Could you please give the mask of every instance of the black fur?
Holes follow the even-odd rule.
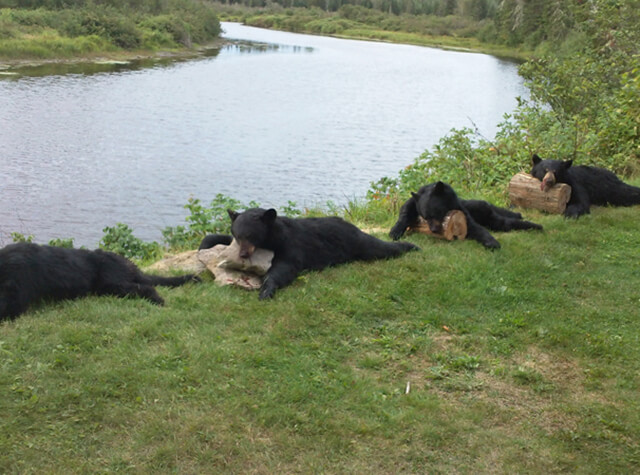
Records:
[[[209,234],[200,242],[199,250],[211,248],[219,244],[230,245],[232,241],[232,236],[219,234]]]
[[[495,249],[500,248],[500,244],[485,228],[495,231],[506,231],[526,229],[534,229],[541,230],[542,226],[522,219],[522,215],[493,205],[485,201],[477,200],[463,200],[459,199],[452,187],[440,181],[435,183],[424,186],[401,206],[399,217],[389,234],[392,239],[396,240],[402,237],[408,227],[417,225],[420,216],[428,222],[431,232],[442,233],[442,223],[446,215],[453,210],[460,210],[465,214],[467,225],[467,237],[483,244],[486,248]]]
[[[177,286],[199,279],[193,275],[185,275],[177,277],[164,277],[147,275],[141,272],[135,264],[119,255],[101,250],[70,249],[29,243],[15,243],[0,249],[0,320],[15,318],[27,310],[31,304],[44,300],[59,300],[79,298],[89,295],[111,295],[119,297],[134,296],[144,298],[161,306],[164,302],[155,289],[154,285]]]
[[[571,195],[564,213],[565,217],[576,218],[584,214],[589,214],[591,205],[633,206],[640,203],[640,188],[624,183],[613,173],[606,169],[589,166],[572,166],[573,161],[543,160],[535,153],[532,158],[532,166],[531,175],[543,182],[540,187],[544,190],[556,183],[565,183],[571,186]]]
[[[259,295],[259,299],[272,298],[276,290],[290,285],[303,270],[320,270],[326,267],[353,261],[364,261],[394,257],[419,247],[407,242],[399,243],[385,242],[363,232],[355,226],[337,217],[317,218],[301,218],[295,219],[277,216],[275,209],[252,208],[240,214],[229,209],[229,214],[232,221],[232,233],[240,247],[240,257],[249,258],[256,248],[268,249],[274,252],[272,264],[264,279]]]

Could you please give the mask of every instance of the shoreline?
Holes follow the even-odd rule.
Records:
[[[219,49],[230,42],[221,37],[211,42],[191,49],[149,51],[145,50],[127,51],[126,50],[103,52],[88,55],[69,57],[42,58],[38,59],[34,58],[6,59],[0,58],[0,75],[12,75],[23,69],[54,65],[95,64],[110,65],[125,65],[138,61],[172,59],[190,59],[204,56],[209,51]]]
[[[97,52],[87,55],[68,57],[36,58],[0,58],[0,76],[9,76],[17,74],[19,70],[52,65],[96,64],[109,65],[124,65],[139,61],[151,60],[190,59],[203,56],[209,51],[219,49],[232,41],[220,37],[212,42],[189,49],[162,50],[154,51],[143,50],[129,51],[125,50]],[[426,47],[452,51],[491,55],[499,58],[519,62],[525,61],[530,55],[521,51],[505,49],[495,45],[461,46],[453,41],[449,45],[445,37],[420,37],[418,41],[397,41],[392,37],[381,38],[374,35],[332,34],[319,34],[315,32],[307,31],[292,32],[292,31],[255,25],[235,19],[222,19],[221,21],[231,21],[254,27],[270,30],[355,40],[381,42],[395,44],[402,44]]]
[[[315,31],[303,29],[294,31],[275,27],[269,27],[259,23],[252,22],[250,18],[244,21],[233,17],[225,17],[221,15],[220,22],[229,22],[240,23],[247,26],[269,30],[336,38],[340,39],[366,41],[417,46],[459,52],[490,55],[495,57],[520,63],[526,62],[533,55],[533,51],[507,47],[502,45],[477,42],[472,38],[461,39],[454,36],[431,36],[399,31],[399,32],[377,29],[363,30],[367,33],[361,33],[348,29],[341,33],[319,33]],[[395,38],[399,35],[407,35],[402,38]]]

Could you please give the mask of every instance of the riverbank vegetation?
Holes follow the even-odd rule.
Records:
[[[120,52],[188,49],[217,40],[220,32],[219,20],[211,6],[195,0],[94,2],[80,0],[73,2],[56,2],[45,0],[25,2],[10,0],[0,0],[0,61],[22,60],[65,59],[103,54],[115,54]]]
[[[268,3],[258,0],[243,0],[235,2],[225,2],[217,7],[223,19],[243,22],[248,25],[297,32],[379,40],[430,46],[465,49],[518,58],[528,58],[537,50],[549,47],[555,47],[569,38],[580,21],[573,10],[573,2],[561,2],[554,0],[539,0],[535,2],[526,2],[487,0],[364,0],[278,0]]]
[[[201,472],[506,473],[637,473],[640,469],[640,332],[637,255],[640,226],[636,208],[595,208],[577,221],[527,210],[526,217],[545,226],[545,232],[495,233],[503,248],[490,253],[473,241],[445,242],[421,235],[409,236],[423,251],[385,262],[357,263],[305,274],[270,302],[258,302],[256,294],[206,283],[162,291],[168,305],[160,309],[144,301],[95,298],[44,305],[0,327],[0,472]],[[540,49],[538,57],[520,66],[532,95],[503,121],[495,138],[480,137],[471,129],[455,130],[395,176],[374,182],[365,200],[322,210],[298,210],[292,202],[281,211],[289,215],[339,214],[385,237],[409,191],[438,178],[449,182],[465,197],[480,197],[506,205],[506,184],[514,172],[527,168],[532,153],[608,167],[640,186],[640,2],[567,2],[575,23],[562,46]],[[229,232],[225,208],[250,206],[219,195],[210,202],[191,199],[186,224],[166,229],[164,245],[139,242],[125,224],[106,229],[102,245],[146,262],[156,259],[166,245],[189,249],[205,232]]]

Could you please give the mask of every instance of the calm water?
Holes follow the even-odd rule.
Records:
[[[365,195],[371,181],[395,174],[454,127],[477,126],[484,136],[492,137],[503,114],[514,110],[517,96],[527,95],[515,64],[485,55],[452,52],[420,47],[335,39],[257,29],[225,22],[226,37],[241,40],[202,59],[127,65],[83,65],[56,71],[33,69],[28,75],[4,76],[0,83],[0,244],[8,244],[10,231],[33,234],[39,243],[55,237],[74,237],[77,245],[96,246],[103,234],[102,229],[123,221],[142,239],[160,241],[163,227],[184,224],[184,205],[191,195],[207,203],[218,193],[279,208],[292,199],[299,207],[325,204],[329,199],[339,205]],[[266,43],[253,48],[247,41]]]

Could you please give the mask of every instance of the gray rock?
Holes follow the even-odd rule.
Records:
[[[262,278],[271,266],[274,252],[263,249],[257,249],[250,259],[243,259],[239,257],[239,246],[234,239],[229,246],[217,245],[209,249],[194,251],[188,251],[166,258],[151,265],[146,269],[158,272],[181,271],[193,273],[200,273],[207,270],[212,273],[218,285],[235,285],[250,290],[258,290],[262,284]]]

